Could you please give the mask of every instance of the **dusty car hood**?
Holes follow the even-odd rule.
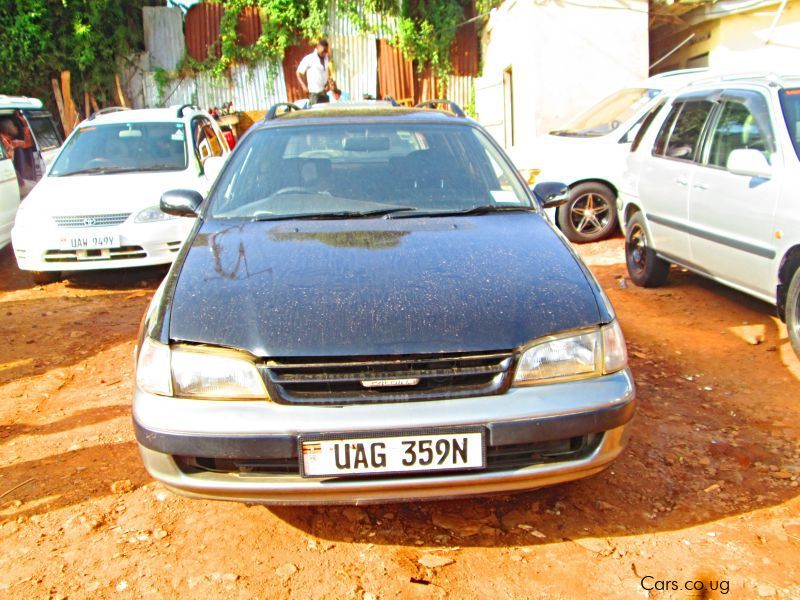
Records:
[[[138,172],[101,175],[78,175],[63,177],[46,177],[40,180],[25,200],[26,208],[34,209],[48,215],[67,215],[98,214],[120,212],[132,212],[159,204],[161,194],[171,189],[188,187],[186,171],[170,171],[166,172]]]
[[[515,213],[474,217],[225,223],[218,221],[204,223],[184,257],[171,305],[168,336],[173,340],[213,344],[244,349],[256,355],[281,357],[429,353],[512,349],[547,334],[597,324],[602,319],[596,294],[577,259],[540,214]]]

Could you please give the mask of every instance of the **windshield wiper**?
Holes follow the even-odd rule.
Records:
[[[143,169],[130,167],[113,167],[109,166],[107,167],[95,167],[73,171],[61,174],[55,174],[55,176],[62,177],[75,175],[100,174],[109,174],[116,173],[133,172],[147,169]]]
[[[257,216],[251,219],[253,222],[264,221],[293,220],[299,220],[303,219],[307,220],[346,219],[352,219],[378,217],[401,211],[413,211],[413,208],[405,207],[395,207],[393,208],[381,209],[370,211],[342,211],[319,213],[304,213],[284,215],[267,215]]]
[[[403,218],[437,217],[478,215],[501,212],[537,212],[535,207],[518,205],[512,206],[484,205],[480,205],[468,209],[452,211],[445,210],[441,211],[421,211],[415,210],[408,212],[402,212],[389,217],[394,219]]]

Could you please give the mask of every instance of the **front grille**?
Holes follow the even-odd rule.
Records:
[[[147,256],[146,251],[140,246],[122,246],[117,248],[105,249],[71,250],[63,250],[55,249],[49,250],[45,253],[44,258],[45,262],[74,262],[93,261],[116,260],[143,258]]]
[[[511,445],[491,446],[487,448],[487,470],[512,470],[542,464],[573,461],[583,459],[597,449],[603,434],[590,434],[583,436],[579,436],[550,441]],[[174,457],[179,468],[187,474],[206,472],[233,474],[244,476],[299,475],[299,458],[294,455],[289,457],[266,459],[227,459],[208,457],[194,457],[178,456]],[[416,477],[428,475],[439,476],[458,471],[441,471],[437,472],[379,475],[373,476],[383,478]]]
[[[259,366],[273,401],[295,404],[348,404],[436,400],[496,394],[505,390],[513,354],[509,352],[464,354],[399,356],[354,358],[272,360]],[[382,383],[381,387],[368,387],[363,382]],[[389,385],[400,380],[412,380],[402,385]]]
[[[131,213],[114,213],[110,214],[86,215],[64,216],[54,216],[53,219],[59,227],[72,228],[99,227],[115,226],[120,224],[127,220]]]

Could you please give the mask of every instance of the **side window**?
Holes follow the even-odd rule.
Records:
[[[51,118],[46,115],[29,115],[27,118],[34,137],[38,146],[41,151],[46,151],[59,147],[62,142],[60,137]]]
[[[646,133],[656,116],[664,106],[665,102],[662,100],[649,110],[643,118],[637,123],[638,127],[635,124],[626,135],[626,140],[632,141],[630,152],[635,152],[641,143],[642,139]],[[630,136],[632,132],[634,136]]]
[[[686,160],[693,160],[706,121],[714,104],[709,101],[691,101],[685,103],[676,121],[667,143],[665,151],[665,156],[672,158]]]
[[[706,164],[726,168],[729,154],[735,149],[754,149],[762,152],[769,162],[774,144],[772,130],[768,118],[768,109],[764,100],[749,103],[751,107],[739,100],[727,100],[724,104],[710,141],[706,155]]]
[[[666,146],[667,139],[668,139],[674,125],[676,119],[682,108],[682,104],[677,103],[673,105],[668,116],[658,133],[652,153],[658,156],[663,156]]]

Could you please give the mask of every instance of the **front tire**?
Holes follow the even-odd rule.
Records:
[[[40,285],[44,285],[56,282],[61,280],[62,276],[61,272],[55,271],[40,272],[38,271],[31,271],[30,274],[32,279],[35,284]]]
[[[787,292],[785,308],[785,319],[790,340],[795,353],[800,358],[800,266],[795,271],[793,275]]]
[[[670,264],[666,261],[657,256],[648,237],[642,212],[636,212],[631,218],[626,227],[625,253],[628,272],[631,279],[636,285],[643,287],[659,287],[665,283],[669,274]]]
[[[600,183],[589,182],[575,185],[570,191],[568,202],[558,209],[558,224],[565,236],[572,242],[581,243],[597,241],[605,238],[612,234],[617,227],[616,196],[610,188]]]

